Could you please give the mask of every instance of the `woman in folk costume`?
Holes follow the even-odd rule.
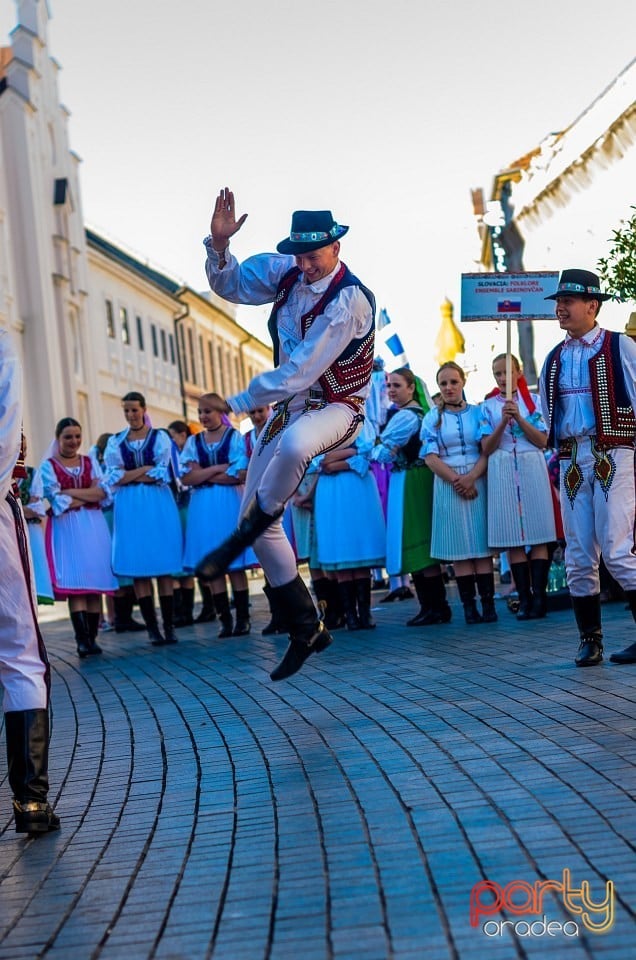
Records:
[[[370,469],[370,455],[375,443],[376,435],[371,425],[367,422],[352,445],[329,452],[320,458],[319,471],[314,500],[314,516],[316,539],[315,551],[317,566],[324,572],[335,572],[348,630],[371,629],[376,627],[371,615],[371,568],[384,566],[386,541],[385,521],[378,489]]]
[[[51,513],[46,532],[46,549],[55,599],[68,599],[71,620],[74,629],[78,655],[82,658],[102,652],[96,641],[101,616],[102,594],[114,592],[119,587],[111,569],[111,536],[101,509],[101,502],[110,495],[104,480],[98,475],[90,458],[79,453],[82,441],[81,425],[68,416],[57,423],[55,440],[40,468],[44,495],[51,505]]]
[[[486,485],[487,458],[481,451],[481,410],[479,406],[468,404],[464,396],[465,372],[453,361],[442,364],[437,373],[437,382],[441,395],[440,407],[425,414],[421,432],[421,455],[435,475],[433,505],[433,527],[431,549],[434,555],[444,561],[453,563],[466,623],[494,622],[498,619],[494,602],[494,581],[492,557],[488,544]],[[482,613],[477,610],[475,596],[476,583],[481,597]]]
[[[173,577],[179,575],[182,569],[183,537],[177,507],[170,488],[172,442],[167,432],[151,428],[146,412],[146,404],[142,393],[130,392],[122,400],[124,415],[128,424],[127,429],[111,437],[106,448],[105,459],[108,480],[114,495],[113,569],[117,576],[132,578],[140,610],[153,646],[177,643],[173,620]],[[157,578],[164,633],[159,630],[155,609],[152,579]]]
[[[488,543],[491,548],[507,550],[520,603],[517,619],[524,620],[543,617],[547,614],[546,595],[549,566],[549,544],[556,540],[553,503],[544,451],[547,441],[547,429],[541,414],[539,396],[530,394],[517,357],[511,356],[511,399],[507,400],[506,353],[493,359],[492,369],[498,387],[482,403],[482,451],[489,457],[487,475],[488,499]]]
[[[243,491],[243,481],[248,462],[244,439],[227,421],[213,405],[222,399],[217,394],[206,394],[199,398],[198,413],[203,430],[187,440],[181,455],[182,482],[192,490],[188,512],[184,558],[184,569],[193,572],[205,555],[225,540],[237,525]],[[224,574],[212,580],[209,584],[222,626],[218,636],[222,637],[247,635],[250,631],[249,596],[246,568],[257,565],[258,561],[251,548],[246,548],[229,566],[228,573],[233,590],[236,612],[236,625],[232,619]]]
[[[41,473],[30,466],[25,466],[26,476],[17,480],[17,484],[25,518],[32,557],[37,599],[38,604],[51,605],[55,602],[48,563],[46,557],[46,552],[44,532],[46,520],[46,506],[43,499],[43,490]]]
[[[403,367],[390,374],[388,381],[389,398],[398,408],[386,425],[372,454],[373,460],[392,463],[388,498],[386,568],[390,576],[411,573],[420,605],[419,613],[407,622],[407,626],[426,626],[450,621],[451,615],[439,562],[431,548],[433,476],[419,456],[419,435],[423,418],[431,406],[425,387],[409,368]]]

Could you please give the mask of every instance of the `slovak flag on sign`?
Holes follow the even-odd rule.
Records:
[[[506,299],[498,301],[497,308],[497,313],[521,313],[521,300],[512,300]]]

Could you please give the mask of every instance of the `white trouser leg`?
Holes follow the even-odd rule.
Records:
[[[626,448],[614,448],[609,454],[615,465],[615,471],[608,490],[604,490],[594,471],[596,461],[589,440],[582,439],[578,447],[576,461],[583,475],[583,482],[572,500],[567,494],[565,480],[570,460],[561,461],[560,497],[566,545],[566,565],[568,584],[572,596],[589,596],[600,592],[600,583],[598,569],[601,551],[608,570],[624,589],[636,589],[636,556],[634,552],[634,452]]]
[[[45,665],[41,658],[35,624],[33,618],[28,585],[25,578],[18,546],[13,513],[7,501],[3,499],[0,504],[0,682],[4,690],[3,703],[4,712],[47,708],[48,693],[45,681]]]
[[[329,404],[321,409],[305,410],[304,401],[299,400],[288,405],[289,420],[279,434],[270,439],[270,421],[259,437],[251,458],[246,479],[243,506],[247,506],[256,494],[260,508],[266,513],[274,515],[280,512],[296,490],[311,460],[316,456],[334,447],[352,443],[362,426],[356,420],[356,412],[343,403]],[[271,585],[280,586],[296,577],[296,560],[292,549],[283,530],[281,521],[277,520],[255,542],[253,547]]]

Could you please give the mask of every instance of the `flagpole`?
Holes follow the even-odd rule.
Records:
[[[512,366],[511,343],[511,334],[512,322],[509,316],[506,319],[506,399],[508,400],[512,399],[512,389],[511,380]]]

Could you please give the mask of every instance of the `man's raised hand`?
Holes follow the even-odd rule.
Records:
[[[211,233],[214,249],[221,253],[226,248],[229,240],[241,227],[247,218],[247,214],[244,214],[236,221],[234,195],[228,187],[221,189],[216,199],[211,222]]]

